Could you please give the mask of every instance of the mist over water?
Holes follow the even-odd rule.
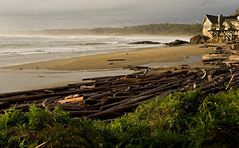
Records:
[[[50,29],[69,28],[73,28],[109,26],[124,26],[145,24],[158,23],[202,23],[203,15],[207,13],[216,15],[220,14],[229,15],[233,14],[238,5],[238,0],[232,0],[228,1],[224,0],[175,0],[171,1],[167,0],[122,0],[118,1],[108,0],[99,0],[97,1],[89,0],[19,0],[0,0],[0,31],[4,31],[33,30]]]

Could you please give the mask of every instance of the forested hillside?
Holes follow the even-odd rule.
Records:
[[[150,24],[148,25],[129,26],[125,27],[119,28],[106,27],[89,29],[56,29],[44,30],[36,33],[38,33],[52,35],[56,35],[75,34],[90,34],[109,35],[126,35],[130,34],[145,35],[189,35],[200,34],[202,29],[202,25],[200,24]]]

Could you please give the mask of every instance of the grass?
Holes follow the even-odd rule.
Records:
[[[234,90],[227,93],[225,92],[216,95],[212,94],[204,97],[199,91],[179,92],[171,94],[164,98],[156,97],[153,101],[149,101],[138,107],[135,112],[127,114],[111,122],[84,119],[78,120],[71,120],[67,112],[62,111],[60,108],[50,111],[32,106],[29,111],[25,113],[14,109],[10,109],[0,116],[0,147],[34,147],[42,144],[43,147],[132,147],[238,147],[239,129],[239,90]]]

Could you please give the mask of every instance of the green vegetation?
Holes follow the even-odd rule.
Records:
[[[44,109],[40,109],[34,106],[26,113],[13,109],[6,111],[6,113],[0,116],[0,143],[1,147],[34,147],[42,144],[43,147],[219,147],[237,147],[239,135],[239,90],[235,90],[228,93],[221,93],[216,95],[212,94],[203,97],[199,91],[180,92],[171,94],[164,98],[156,98],[138,107],[136,111],[125,115],[113,121],[109,122],[85,119],[79,120],[71,120],[67,113],[58,108],[52,111]]]
[[[201,34],[202,26],[201,24],[151,24],[149,25],[143,25],[133,26],[118,28],[114,28],[106,27],[102,28],[86,29],[69,29],[49,30],[45,30],[41,32],[40,33],[52,35],[77,34],[89,34],[108,35],[123,35],[134,34],[138,34],[145,35],[143,34],[156,35],[190,35]]]

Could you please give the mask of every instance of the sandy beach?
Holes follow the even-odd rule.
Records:
[[[213,48],[200,48],[200,45],[185,45],[187,46],[167,47],[153,48],[137,49],[126,51],[115,52],[111,53],[79,57],[65,58],[50,61],[38,62],[28,64],[6,67],[0,69],[0,82],[5,85],[1,85],[0,89],[0,93],[19,91],[37,89],[53,87],[59,86],[63,86],[68,84],[81,82],[85,78],[97,77],[104,76],[110,76],[133,73],[134,72],[123,68],[129,66],[137,66],[141,65],[155,68],[159,67],[172,66],[176,66],[186,64],[193,66],[202,66],[201,56],[213,50]]]
[[[129,66],[148,65],[154,65],[155,67],[166,66],[170,66],[170,64],[174,64],[172,66],[183,64],[193,65],[198,66],[202,65],[201,58],[202,55],[207,53],[213,50],[213,48],[200,48],[200,45],[188,45],[184,46],[170,47],[150,48],[142,49],[138,49],[127,51],[123,51],[111,53],[95,55],[90,56],[78,57],[48,61],[40,62],[33,63],[15,66],[6,67],[12,69],[36,69],[59,70],[90,70],[105,69],[120,68]]]

